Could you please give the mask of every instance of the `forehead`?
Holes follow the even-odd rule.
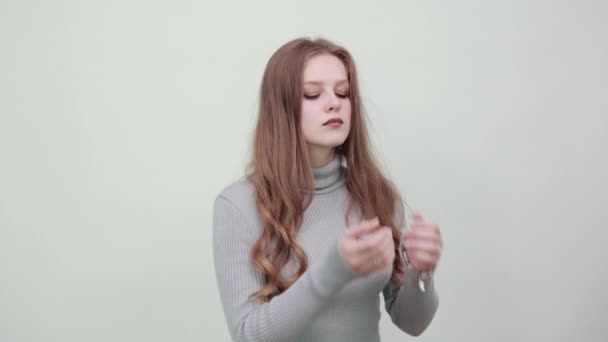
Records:
[[[312,56],[307,62],[304,69],[304,82],[318,81],[329,82],[347,80],[347,72],[345,66],[340,59],[335,56],[326,54]]]

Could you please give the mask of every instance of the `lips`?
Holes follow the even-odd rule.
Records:
[[[331,119],[330,119],[323,124],[324,126],[330,124],[335,123],[339,124],[343,124],[343,123],[342,119],[338,118],[333,118]]]

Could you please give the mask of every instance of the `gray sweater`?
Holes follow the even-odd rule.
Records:
[[[250,256],[250,249],[260,234],[262,228],[255,204],[254,187],[248,180],[242,180],[228,186],[215,199],[213,219],[213,245],[214,263],[221,300],[231,336],[236,341],[335,341],[364,342],[379,341],[380,291],[383,295],[386,310],[397,327],[411,335],[420,335],[431,322],[438,307],[438,297],[431,278],[424,293],[418,287],[415,270],[407,269],[404,284],[396,284],[390,280],[392,266],[367,276],[359,276],[339,254],[338,242],[344,230],[353,223],[361,220],[361,212],[354,209],[348,219],[350,223],[345,222],[348,194],[345,184],[344,168],[339,155],[328,164],[314,169],[315,193],[311,205],[306,209],[297,240],[307,255],[309,266],[305,273],[283,293],[262,304],[248,298],[251,294],[264,286],[264,276],[256,270]],[[285,279],[297,270],[298,264],[294,257],[280,272]],[[403,221],[402,211],[396,218],[401,227]]]

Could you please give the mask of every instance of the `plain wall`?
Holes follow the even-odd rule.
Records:
[[[211,214],[215,194],[242,175],[248,157],[262,72],[271,54],[286,41],[303,35],[322,36],[343,44],[352,52],[359,68],[362,91],[379,160],[408,201],[441,226],[446,246],[436,277],[441,305],[433,323],[418,341],[607,341],[608,306],[606,265],[608,165],[608,8],[606,1],[241,1],[0,1],[0,341],[229,341],[229,337],[218,295],[211,250]],[[381,331],[384,341],[408,341],[383,312]]]

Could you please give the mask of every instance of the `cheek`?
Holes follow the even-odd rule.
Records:
[[[310,117],[311,109],[308,101],[303,101],[301,105],[301,117],[303,121]]]
[[[303,101],[301,107],[301,123],[302,127],[306,127],[314,125],[316,121],[319,110],[315,104],[315,102],[309,101]]]
[[[307,140],[310,139],[311,131],[314,124],[314,116],[315,110],[313,105],[308,101],[304,101],[301,107],[301,111],[300,124],[302,132]]]
[[[351,116],[352,112],[351,105],[350,101],[345,101],[342,105],[342,109],[341,111],[342,115],[350,121]]]

